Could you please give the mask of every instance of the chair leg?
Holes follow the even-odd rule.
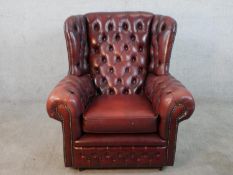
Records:
[[[161,171],[163,170],[163,167],[161,167],[157,168]]]

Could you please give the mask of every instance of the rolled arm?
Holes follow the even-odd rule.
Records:
[[[95,94],[95,89],[92,81],[89,75],[85,75],[78,77],[73,75],[69,75],[59,82],[57,86],[53,89],[48,98],[47,103],[47,111],[50,117],[65,123],[66,120],[71,120],[70,122],[74,125],[71,129],[75,132],[72,133],[78,133],[77,137],[79,137],[81,133],[81,129],[79,121],[80,116],[84,111],[91,99]]]
[[[49,96],[47,102],[47,111],[50,117],[62,122],[62,127],[63,131],[64,153],[64,158],[65,166],[71,167],[73,163],[72,155],[73,153],[73,142],[79,138],[82,134],[81,127],[81,116],[92,97],[95,95],[95,89],[93,84],[89,75],[84,75],[79,77],[74,75],[69,75],[62,79],[58,84],[52,91]]]
[[[177,127],[172,125],[177,125],[177,123],[189,118],[192,114],[195,108],[194,100],[190,92],[177,80],[169,74],[167,75],[157,76],[150,74],[147,79],[145,89],[146,96],[148,97],[152,104],[154,110],[156,114],[160,115],[159,133],[161,138],[165,139],[170,138],[169,133],[172,127]]]

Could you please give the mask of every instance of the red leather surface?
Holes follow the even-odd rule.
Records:
[[[79,139],[75,141],[75,145],[73,146],[80,147],[86,147],[93,146],[91,147],[100,146],[166,146],[166,141],[162,139],[157,135],[159,134],[142,134],[138,133],[140,134],[85,134]]]
[[[130,147],[124,146],[126,147],[75,147],[74,152],[74,154],[76,158],[74,161],[74,167],[79,168],[129,168],[158,167],[156,168],[161,167],[165,165],[166,159],[166,147],[146,147],[148,146],[136,147],[132,146]]]
[[[78,16],[72,16],[68,18],[65,22],[64,27],[64,32],[66,40],[68,54],[69,66],[69,70],[68,74],[80,76],[89,72],[88,63],[87,64],[88,53],[87,32],[86,25],[86,21],[85,17],[81,15],[76,15]]]
[[[65,166],[72,166],[72,151],[73,147],[72,143],[80,137],[82,133],[81,128],[81,115],[95,93],[95,89],[93,83],[88,75],[84,75],[79,77],[71,75],[67,75],[63,80],[61,80],[58,84],[52,91],[49,96],[47,102],[47,111],[50,117],[62,122],[63,132],[64,150]]]
[[[175,157],[176,141],[179,122],[189,118],[194,111],[195,105],[192,95],[182,84],[169,74],[169,66],[172,47],[175,38],[176,30],[176,21],[170,17],[143,12],[116,12],[114,13],[94,13],[83,15],[72,16],[67,19],[64,26],[69,62],[69,67],[68,76],[57,85],[51,93],[47,102],[47,110],[50,117],[61,121],[63,129],[64,149],[64,157],[65,165],[80,168],[86,168],[149,167],[160,167],[166,165],[173,165]],[[86,120],[82,123],[82,116],[85,111],[89,116],[101,119],[111,118],[111,122],[103,121],[93,124],[93,120],[88,120],[88,126]],[[84,135],[83,128],[87,131],[94,130],[100,132],[114,132],[115,136],[112,137],[108,134],[99,137],[95,134]],[[91,101],[96,94],[103,95],[104,102],[99,103],[98,100]],[[136,132],[156,132],[154,137],[142,133],[126,134],[128,132]],[[117,95],[125,95],[125,100],[117,100]],[[156,144],[162,140],[167,143],[162,147]],[[131,99],[131,94],[141,94],[136,99]],[[154,144],[157,146],[144,146],[148,144]],[[116,100],[107,100],[114,96]],[[117,146],[107,146],[115,143]],[[90,108],[87,109],[88,103]],[[137,117],[141,117],[140,121]]]
[[[194,100],[190,92],[177,80],[172,76],[171,75],[157,76],[151,74],[147,77],[145,89],[145,93],[152,103],[154,111],[157,115],[158,113],[160,117],[159,132],[160,136],[164,139],[168,138],[169,125],[168,125],[171,112],[176,112],[180,114],[180,116],[174,115],[180,118],[183,113],[185,113],[185,117],[183,118],[177,119],[179,120],[183,120],[189,118],[193,112],[195,107]],[[178,111],[173,111],[173,110],[177,110]]]
[[[149,36],[151,22],[153,18],[153,15],[149,13],[124,13],[126,14],[118,13],[91,13],[86,15],[88,26],[88,38],[90,45],[90,53],[89,60],[91,71],[93,75],[96,86],[100,88],[102,94],[131,94],[140,93],[141,87],[144,81],[147,70],[146,68],[149,62],[148,52]]]
[[[158,15],[154,15],[153,22],[151,28],[151,36],[150,55],[151,59],[150,66],[150,72],[151,72],[157,75],[165,75],[169,73],[169,67],[172,48],[175,38],[177,25],[175,20],[170,17]]]
[[[112,96],[108,95],[102,95],[95,98],[89,106],[83,116],[83,128],[84,132],[91,133],[141,133],[156,132],[157,128],[157,116],[155,116],[151,105],[149,101],[145,96],[135,95],[116,95]]]

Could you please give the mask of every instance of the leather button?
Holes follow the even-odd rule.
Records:
[[[128,51],[128,45],[126,43],[124,46],[124,50],[127,51]]]
[[[101,58],[103,63],[106,63],[107,61],[107,60],[106,56],[102,56],[102,58]]]
[[[112,52],[113,50],[113,46],[111,45],[109,45],[109,51]]]
[[[110,73],[113,73],[114,71],[113,67],[110,67],[109,70]]]
[[[136,36],[133,34],[131,34],[130,37],[131,41],[135,41],[136,40]]]
[[[120,40],[120,34],[118,32],[115,37],[115,40],[118,41]]]
[[[132,56],[131,59],[132,62],[135,62],[136,60],[136,56]]]
[[[102,41],[106,41],[107,40],[107,36],[104,34],[103,33],[102,40]]]
[[[108,31],[112,31],[113,29],[113,23],[109,23],[108,26]]]
[[[136,26],[136,27],[138,30],[142,30],[142,26],[143,26],[141,22],[138,22]]]
[[[94,25],[94,29],[95,31],[99,31],[100,30],[100,26],[99,23],[95,23]]]
[[[164,22],[161,27],[161,30],[162,32],[166,30],[166,24]]]
[[[95,53],[99,53],[100,50],[98,45],[95,45],[94,47],[94,51]]]
[[[107,81],[105,77],[102,77],[102,83],[105,84],[107,83]]]
[[[138,73],[141,74],[143,71],[143,67],[140,66],[138,69]]]
[[[94,70],[96,74],[99,74],[100,72],[99,67],[95,67]]]
[[[119,77],[117,80],[117,84],[121,84],[122,82],[122,81]]]
[[[128,73],[129,71],[129,67],[126,67],[125,69],[125,73]]]
[[[120,56],[116,56],[116,61],[118,64],[121,60],[121,57]]]
[[[125,31],[129,30],[128,29],[128,25],[125,21],[122,26]]]
[[[143,51],[143,46],[140,45],[138,49],[140,53],[141,52]]]
[[[77,31],[77,26],[75,24],[73,27],[74,31]]]
[[[136,77],[133,77],[131,81],[131,84],[135,85],[137,80]]]
[[[125,88],[122,93],[126,95],[130,94],[129,93],[129,89],[127,88]]]
[[[113,88],[109,88],[109,93],[110,95],[114,95],[115,93],[114,89]]]

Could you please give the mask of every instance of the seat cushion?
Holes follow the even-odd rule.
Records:
[[[112,95],[114,96],[107,95],[103,95],[95,98],[89,106],[83,116],[83,128],[84,132],[89,133],[151,133],[157,131],[157,117],[154,113],[152,107],[150,103],[145,96],[137,95]]]

